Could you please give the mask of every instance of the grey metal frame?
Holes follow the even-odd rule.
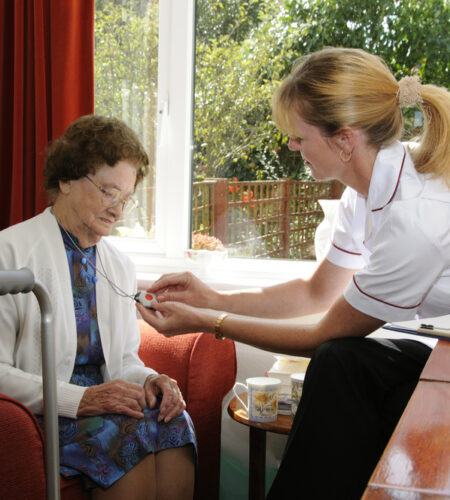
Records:
[[[53,314],[49,294],[44,284],[35,278],[33,272],[26,267],[19,270],[0,270],[0,295],[33,292],[38,300],[41,312],[41,343],[44,417],[45,445],[45,462],[47,493],[47,500],[60,500],[59,451],[59,441],[56,390],[55,351],[53,333]]]

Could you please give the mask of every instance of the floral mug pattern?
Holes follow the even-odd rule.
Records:
[[[291,375],[291,412],[294,416],[298,408],[299,402],[302,395],[304,378],[305,374],[303,373],[295,373]]]
[[[234,386],[233,390],[237,398],[241,403],[247,412],[249,420],[264,422],[274,421],[277,419],[278,407],[278,399],[281,383],[279,379],[268,377],[253,377],[246,379],[246,385],[238,382]],[[248,396],[248,404],[245,404],[235,390],[239,386],[247,390]]]

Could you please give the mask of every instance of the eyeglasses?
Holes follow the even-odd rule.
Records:
[[[122,206],[122,210],[128,213],[132,210],[137,207],[138,203],[137,199],[130,197],[122,198],[122,194],[120,190],[116,188],[105,189],[105,188],[98,184],[92,179],[88,176],[85,176],[91,183],[97,187],[102,194],[102,198],[105,206],[109,208],[110,207],[114,207],[120,203]]]

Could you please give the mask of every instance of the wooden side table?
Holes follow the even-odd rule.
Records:
[[[266,446],[266,431],[288,435],[292,424],[292,415],[278,415],[278,420],[271,422],[256,422],[248,420],[248,414],[235,396],[230,402],[228,406],[228,414],[236,421],[249,427],[250,438],[249,451],[249,500],[264,500],[265,496],[265,468]],[[247,402],[247,394],[245,393],[240,395],[243,401]]]

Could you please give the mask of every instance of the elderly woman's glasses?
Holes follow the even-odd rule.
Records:
[[[105,189],[105,188],[98,184],[92,179],[88,176],[85,176],[91,183],[97,187],[102,194],[103,201],[106,207],[114,207],[120,203],[124,212],[128,213],[132,210],[138,206],[138,202],[135,198],[129,197],[123,198],[120,190],[116,188]]]

